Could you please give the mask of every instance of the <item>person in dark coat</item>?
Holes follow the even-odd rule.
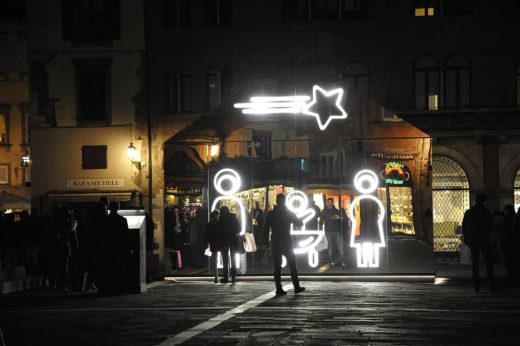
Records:
[[[491,237],[490,232],[494,229],[492,214],[486,209],[486,197],[483,193],[476,196],[476,201],[475,205],[466,211],[463,218],[462,228],[465,244],[469,246],[471,250],[472,265],[473,279],[475,290],[478,294],[480,290],[479,259],[480,252],[483,254],[486,265],[487,273],[487,277],[491,291],[497,291],[495,282],[491,251]]]
[[[103,242],[101,278],[99,288],[100,293],[122,293],[126,284],[127,265],[129,261],[129,227],[126,219],[118,214],[119,204],[116,200],[109,203],[110,214],[106,218],[105,222]]]
[[[334,202],[332,198],[328,198],[325,207],[320,216],[320,226],[323,230],[323,226],[325,226],[324,230],[328,245],[328,253],[330,265],[335,266],[338,262],[345,268],[344,257],[344,252],[343,241],[341,231],[341,226],[342,222],[346,217],[334,206]]]
[[[518,282],[519,276],[518,259],[515,247],[515,244],[513,236],[513,228],[515,220],[515,211],[513,205],[506,205],[504,208],[504,215],[503,220],[501,224],[498,229],[499,233],[502,237],[501,242],[501,246],[503,257],[503,259],[508,275],[509,282],[513,283]]]
[[[218,233],[220,234],[222,242],[221,245],[221,252],[223,263],[223,279],[219,282],[224,283],[229,282],[229,268],[231,265],[231,279],[234,284],[236,277],[236,266],[235,255],[238,251],[238,236],[240,232],[240,227],[236,215],[231,213],[227,206],[222,206],[220,209],[219,229]]]
[[[219,210],[215,209],[210,214],[210,221],[206,225],[204,242],[211,252],[211,260],[212,268],[214,272],[214,282],[217,283],[218,281],[218,253],[220,250],[219,233],[219,218],[220,214]]]
[[[274,268],[274,278],[276,289],[276,295],[285,295],[286,291],[282,289],[281,278],[281,274],[282,256],[285,256],[289,265],[292,282],[296,293],[304,292],[305,288],[300,286],[299,283],[293,244],[290,232],[291,224],[301,227],[303,224],[302,220],[298,219],[295,213],[291,212],[286,205],[286,199],[285,194],[281,193],[276,196],[276,206],[267,215],[265,225],[265,233],[268,234],[271,229],[271,237]]]
[[[102,254],[101,252],[103,244],[104,228],[106,223],[107,213],[106,206],[102,203],[97,203],[87,222],[86,228],[87,234],[87,240],[86,244],[87,248],[87,272],[88,270],[87,279],[88,285],[90,290],[95,291],[98,284],[99,276],[99,271],[102,265]]]

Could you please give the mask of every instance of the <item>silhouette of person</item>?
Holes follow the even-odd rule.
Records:
[[[490,232],[494,229],[492,214],[486,209],[486,201],[487,197],[483,194],[476,195],[476,204],[466,211],[463,218],[462,227],[464,242],[471,248],[472,267],[474,288],[477,293],[480,291],[479,256],[482,252],[486,264],[487,276],[491,292],[497,291],[494,275],[491,252],[491,237]]]
[[[271,237],[273,257],[274,267],[274,278],[276,289],[276,295],[285,295],[286,291],[282,289],[281,280],[281,276],[282,256],[285,256],[289,265],[292,282],[296,293],[304,292],[305,288],[300,286],[298,276],[294,251],[292,240],[290,232],[291,227],[291,223],[299,227],[303,226],[302,220],[297,217],[295,213],[291,212],[286,205],[286,199],[285,194],[281,193],[276,196],[276,206],[267,215],[265,223],[265,234],[269,234],[271,228]]]
[[[326,206],[321,214],[320,223],[322,230],[325,225],[325,233],[328,245],[328,253],[330,265],[334,267],[337,263],[341,263],[342,267],[345,267],[344,258],[344,251],[341,230],[341,224],[343,215],[341,215],[340,211],[334,206],[334,202],[332,198],[328,198],[326,202]]]
[[[105,221],[103,247],[103,267],[101,275],[101,279],[99,289],[100,293],[121,293],[126,285],[127,266],[129,261],[129,254],[130,246],[128,222],[124,217],[118,214],[119,206],[119,202],[113,200],[109,205],[110,214],[106,217]]]
[[[231,265],[231,279],[234,284],[236,277],[236,266],[235,255],[237,252],[238,240],[238,236],[240,232],[240,226],[237,218],[235,214],[232,214],[227,206],[222,206],[220,209],[220,216],[218,230],[219,237],[221,237],[222,244],[221,251],[223,266],[223,279],[219,282],[224,283],[229,282],[229,268]]]

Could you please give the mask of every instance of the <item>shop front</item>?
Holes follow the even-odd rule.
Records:
[[[274,144],[281,148],[283,155],[273,158],[239,156],[230,151],[207,163],[201,171],[207,174],[200,179],[200,185],[180,186],[180,180],[166,187],[166,205],[177,207],[189,225],[190,241],[171,245],[177,249],[183,267],[172,265],[173,275],[213,275],[212,258],[205,256],[207,245],[204,234],[210,211],[226,206],[237,218],[240,236],[237,241],[241,250],[234,256],[239,275],[271,275],[273,268],[270,230],[265,228],[265,218],[276,203],[276,195],[282,193],[286,195],[288,207],[305,223],[302,227],[292,227],[291,232],[299,273],[309,275],[354,275],[433,274],[433,249],[430,220],[425,210],[431,197],[425,177],[430,173],[418,164],[417,152],[405,153],[406,148],[414,148],[414,139],[401,139],[408,142],[397,155],[388,154],[383,157],[373,157],[369,151],[353,150],[352,139],[328,139],[326,148],[321,140],[281,140]],[[172,222],[165,222],[165,234],[174,232]],[[244,234],[249,234],[248,239],[254,238],[255,244],[243,244]],[[248,143],[233,141],[233,146],[247,148]],[[325,149],[332,159],[320,160]],[[329,232],[338,232],[339,237],[330,237]],[[372,145],[378,145],[377,140],[370,140]],[[306,148],[303,153],[295,148]]]

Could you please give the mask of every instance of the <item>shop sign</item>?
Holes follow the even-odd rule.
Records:
[[[370,152],[370,157],[383,159],[390,160],[413,160],[415,156],[411,155],[399,154],[395,154],[379,152],[372,152],[371,154]]]
[[[390,161],[385,164],[384,169],[380,173],[380,175],[388,186],[409,186],[411,183],[410,179],[412,177],[408,168],[405,164],[395,161]]]
[[[73,179],[67,180],[67,188],[74,189],[89,189],[110,188],[120,188],[125,187],[125,178],[107,178],[105,179]]]
[[[172,187],[166,187],[166,194],[178,196],[198,196],[202,195],[202,188],[200,187],[182,187],[174,186]]]
[[[311,116],[315,118],[321,131],[325,130],[333,119],[343,119],[347,118],[347,114],[342,105],[342,101],[344,90],[340,88],[330,90],[326,90],[315,84],[312,90],[312,99],[309,95],[287,96],[261,97],[252,97],[249,103],[238,103],[234,105],[235,108],[242,109],[242,114],[256,115],[260,116],[270,114],[291,114],[307,116]],[[335,103],[333,107],[329,99]]]

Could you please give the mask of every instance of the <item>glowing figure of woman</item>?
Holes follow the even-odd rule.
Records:
[[[355,175],[354,182],[355,188],[363,194],[354,199],[351,204],[349,210],[349,217],[351,221],[351,228],[350,247],[356,248],[357,256],[357,266],[374,268],[379,267],[379,248],[386,246],[385,241],[383,225],[383,221],[385,214],[385,210],[381,200],[370,194],[376,191],[378,184],[378,178],[376,174],[368,170],[362,170]],[[355,234],[359,225],[359,235]]]
[[[211,210],[215,210],[218,203],[225,200],[231,201],[235,202],[240,214],[240,235],[244,234],[246,230],[246,212],[241,200],[237,197],[233,195],[238,192],[241,186],[241,179],[238,173],[234,170],[226,168],[217,172],[214,178],[214,186],[217,192],[223,195],[218,197],[213,202]],[[236,253],[235,257],[236,269],[240,268],[240,254]],[[218,267],[222,269],[222,259],[219,252],[218,259]],[[226,180],[229,184],[223,184]]]

